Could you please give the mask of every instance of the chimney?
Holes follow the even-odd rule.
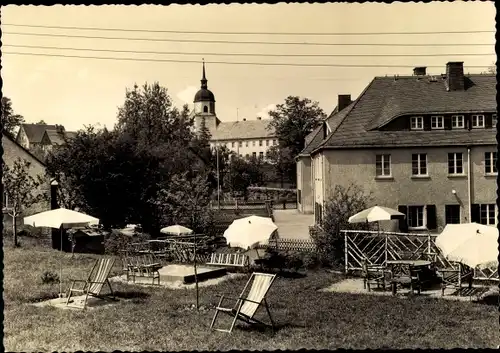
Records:
[[[426,75],[426,67],[415,67],[413,70],[414,75],[418,76],[422,76]]]
[[[352,103],[350,94],[346,95],[338,95],[338,112],[342,111],[345,108],[350,104]]]
[[[448,91],[457,91],[464,90],[464,77],[463,62],[448,62],[446,66],[446,83]]]

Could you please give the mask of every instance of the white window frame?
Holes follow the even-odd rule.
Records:
[[[495,128],[496,128],[497,122],[497,113],[493,113],[492,116],[492,127]]]
[[[270,141],[268,138],[266,141],[266,146],[269,146],[270,142]]]
[[[257,157],[257,153],[256,152],[252,152],[252,157],[256,157],[255,158]]]
[[[375,169],[375,173],[376,177],[381,178],[388,177],[392,177],[392,170],[391,155],[389,154],[377,154],[376,157]],[[389,169],[389,173],[385,175],[385,168],[388,164]],[[379,157],[380,159],[380,174],[378,173]]]
[[[407,209],[408,229],[411,230],[421,229],[425,229],[426,228],[427,218],[427,211],[426,206],[422,205],[409,205],[408,204]],[[410,218],[411,211],[410,213],[410,208],[417,208],[417,207],[422,209],[422,214],[421,225],[413,226],[410,225],[410,221],[411,217]]]
[[[464,115],[452,115],[451,119],[451,123],[452,129],[463,129],[465,126],[465,122]],[[460,121],[460,125],[459,123]]]
[[[4,201],[2,208],[3,206],[3,210],[6,210],[10,208],[10,205],[9,198],[5,190],[4,189],[3,198],[5,202]]]
[[[452,152],[448,153],[448,174],[451,175],[464,175],[464,166],[463,153],[459,152]],[[457,163],[459,159],[457,157],[459,154],[461,157],[460,161],[462,161],[460,165],[462,170],[461,172],[457,172],[458,163]],[[453,169],[451,173],[450,172],[450,155],[453,155]]]
[[[424,121],[423,116],[412,116],[410,122],[410,126],[411,130],[423,130],[424,128]]]
[[[496,227],[497,221],[497,209],[496,204],[479,204],[479,214],[480,212],[479,219],[480,223],[486,225],[495,225]],[[489,213],[491,212],[491,207],[493,207],[493,222],[491,222],[491,218]],[[486,223],[483,223],[483,209],[486,213]]]
[[[471,122],[472,128],[484,128],[485,126],[485,116],[482,114],[475,114],[471,116]],[[476,119],[476,124],[474,124],[474,120]],[[481,120],[482,124],[478,124]]]
[[[411,161],[412,167],[411,165],[412,171],[412,176],[417,176],[415,177],[423,176],[427,176],[429,175],[428,172],[427,154],[425,153],[415,153],[413,154],[412,155]],[[417,155],[418,171],[417,175],[413,173],[413,155]],[[421,171],[422,167],[422,163],[425,163],[425,167],[426,173],[422,173]],[[422,159],[422,155],[426,157],[425,158],[423,161]]]
[[[264,152],[259,152],[259,158],[262,159],[264,158]]]
[[[441,130],[444,129],[444,116],[431,116],[431,129],[437,130]]]
[[[252,142],[252,146],[254,146],[255,148],[256,142],[254,139]]]
[[[248,147],[249,146],[249,142],[247,141],[245,141],[245,147]]]
[[[498,171],[495,172],[494,169],[496,165],[495,156],[498,158],[497,152],[493,152],[495,151],[491,152],[485,152],[485,175],[497,175],[498,173]],[[488,170],[486,161],[489,160],[489,166],[490,166],[489,170]]]
[[[259,140],[259,147],[263,146],[263,140]]]

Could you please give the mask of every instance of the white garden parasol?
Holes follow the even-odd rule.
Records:
[[[173,225],[171,226],[165,227],[160,230],[161,233],[168,234],[178,235],[191,234],[193,233],[193,230],[190,229],[181,225]]]
[[[230,247],[239,247],[247,250],[269,240],[270,237],[278,228],[271,218],[252,215],[252,216],[247,217],[235,220],[226,230],[223,235],[226,239]]]
[[[372,207],[357,213],[349,218],[348,221],[350,223],[358,223],[375,222],[389,220],[400,219],[405,217],[405,214],[393,209],[387,207],[377,206]]]
[[[451,224],[447,225],[441,234],[436,238],[436,246],[438,246],[444,256],[449,260],[459,262],[474,268],[478,266],[483,267],[489,267],[499,263],[497,262],[498,250],[498,229],[495,227],[483,225],[476,223],[468,223],[466,224]]]
[[[30,216],[24,218],[24,224],[36,227],[47,227],[60,229],[61,235],[60,249],[62,252],[62,238],[63,228],[84,227],[90,225],[95,225],[99,224],[99,219],[79,212],[63,208],[59,208],[52,210],[43,212]],[[62,260],[61,258],[60,271],[60,296],[62,293]]]

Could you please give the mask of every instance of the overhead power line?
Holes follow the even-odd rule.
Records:
[[[496,53],[456,53],[420,54],[274,54],[252,53],[232,53],[210,52],[179,52],[157,51],[122,50],[112,49],[81,48],[69,47],[47,46],[28,45],[4,44],[3,47],[10,47],[36,49],[70,50],[75,51],[104,52],[119,53],[149,54],[168,55],[182,55],[201,56],[205,55],[214,56],[237,56],[260,57],[442,57],[453,56],[457,57],[470,56],[483,56],[496,55]]]
[[[173,42],[196,43],[214,43],[237,44],[253,44],[276,45],[303,45],[326,46],[374,46],[397,47],[422,47],[467,46],[491,46],[495,44],[491,43],[457,43],[453,44],[447,43],[367,43],[331,43],[309,42],[281,42],[259,41],[240,41],[218,40],[177,39],[153,38],[141,38],[119,37],[95,36],[80,35],[58,34],[24,32],[12,32],[4,31],[3,35],[15,35],[34,36],[72,38],[97,39],[114,40],[140,41],[161,42]]]
[[[248,62],[239,62],[217,61],[210,61],[207,63],[214,64],[237,65],[273,66],[284,66],[307,67],[333,67],[356,68],[412,68],[415,66],[409,65],[382,65],[350,64],[314,64],[282,63],[270,63]],[[95,59],[106,60],[129,61],[156,62],[188,63],[195,63],[199,65],[200,61],[190,60],[159,59],[147,58],[134,58],[112,57],[81,56],[73,55],[40,53],[16,52],[3,51],[3,54],[21,55],[30,56],[64,57],[65,58]],[[480,66],[468,65],[467,68],[487,68],[489,65]],[[442,67],[438,65],[429,65],[426,67]]]
[[[3,23],[2,26],[23,27],[36,28],[59,29],[84,30],[95,31],[108,31],[131,32],[160,33],[189,34],[206,34],[229,35],[297,35],[332,36],[345,36],[376,35],[419,35],[452,34],[464,34],[487,33],[493,33],[496,31],[490,30],[479,30],[457,31],[437,31],[415,32],[244,32],[222,31],[197,31],[175,30],[134,29],[127,28],[93,27],[61,26],[39,25],[18,24],[8,23]]]

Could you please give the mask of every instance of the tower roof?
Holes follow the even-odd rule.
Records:
[[[201,82],[201,86],[200,90],[196,93],[194,99],[194,103],[204,101],[215,102],[215,98],[213,93],[209,90],[208,91],[204,60],[203,62],[202,77]]]

